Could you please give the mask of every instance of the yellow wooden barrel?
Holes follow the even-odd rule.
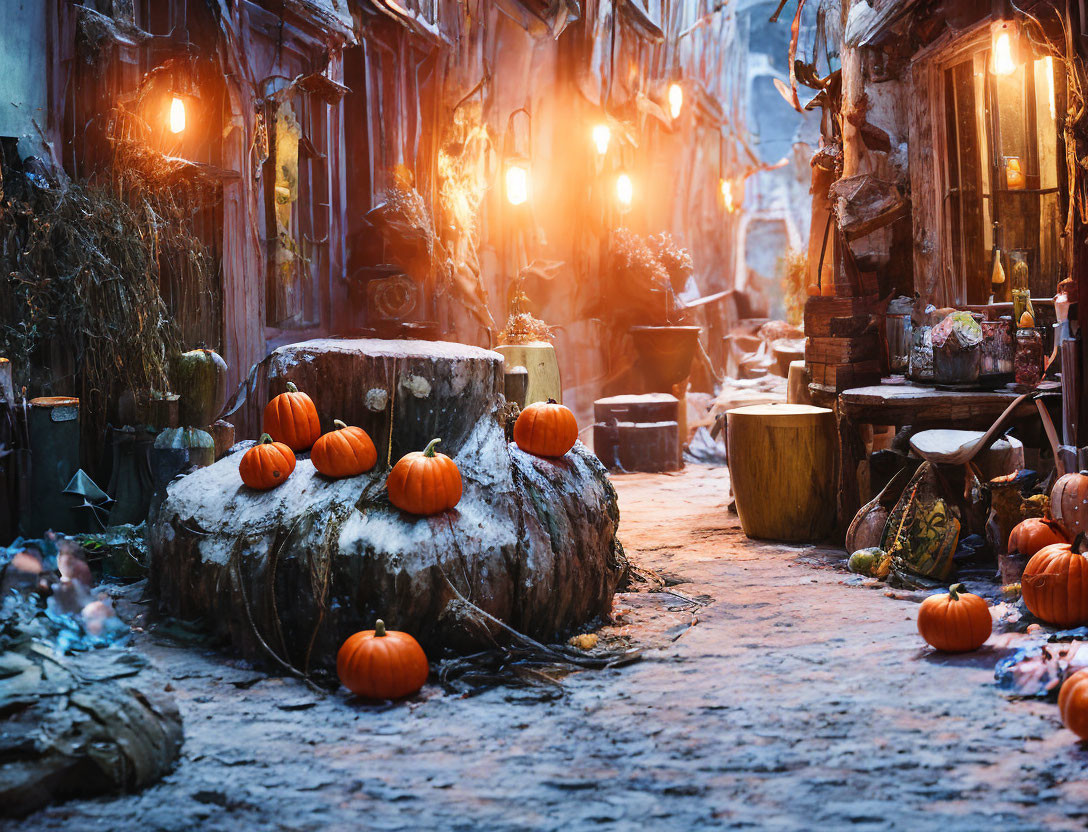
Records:
[[[836,516],[835,458],[837,437],[833,413],[830,409],[800,404],[761,404],[737,408],[727,411],[727,448],[732,487],[743,530],[749,538],[795,541],[818,541],[830,535],[834,528]]]

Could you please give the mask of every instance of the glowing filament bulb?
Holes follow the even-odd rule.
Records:
[[[998,34],[994,43],[994,73],[1000,75],[1008,75],[1014,73],[1017,67],[1013,58],[1011,38],[1009,32],[1003,29]]]
[[[610,143],[611,133],[609,126],[605,124],[598,124],[593,127],[592,132],[592,139],[598,154],[604,156],[607,152]]]
[[[625,208],[629,208],[633,201],[633,184],[631,179],[627,173],[622,173],[617,177],[616,184],[616,193],[617,199],[621,206]]]
[[[181,98],[176,96],[172,98],[169,114],[169,128],[171,132],[176,134],[182,132],[186,126],[186,116],[184,103]]]
[[[668,89],[668,101],[670,114],[672,119],[678,118],[682,110],[684,97],[683,88],[677,83],[672,83]]]
[[[506,169],[506,195],[510,204],[516,206],[524,204],[528,200],[529,178],[528,170],[523,165],[513,164]]]

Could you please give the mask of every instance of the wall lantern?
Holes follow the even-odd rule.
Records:
[[[633,202],[634,191],[632,181],[629,175],[625,172],[621,172],[617,177],[616,182],[616,197],[623,211],[630,209]]]
[[[178,134],[184,131],[186,127],[186,110],[184,100],[176,95],[171,98],[168,116],[168,126],[171,133]]]
[[[521,206],[529,200],[531,192],[532,126],[531,115],[526,108],[519,108],[511,113],[508,120],[503,152],[505,175],[505,189],[507,201],[513,206]],[[527,152],[518,150],[519,143],[517,139],[516,120],[519,114],[524,116],[526,124],[522,134],[525,139],[523,147],[527,147]]]
[[[679,117],[683,107],[684,99],[684,94],[682,86],[679,83],[675,82],[668,87],[667,96],[670,116],[674,120]]]
[[[606,124],[602,123],[595,125],[592,129],[592,140],[598,155],[603,156],[607,154],[611,138],[611,128]]]

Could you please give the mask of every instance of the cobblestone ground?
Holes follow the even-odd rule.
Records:
[[[174,775],[141,794],[110,801],[77,801],[39,813],[10,827],[22,830],[505,830],[636,829],[1080,830],[1088,826],[1088,788],[1082,778],[1088,755],[1059,724],[1053,703],[1008,701],[991,684],[999,646],[961,658],[939,657],[922,648],[914,626],[916,604],[848,583],[835,552],[749,542],[725,510],[727,475],[721,470],[690,466],[681,476],[618,476],[624,543],[633,562],[664,577],[670,591],[619,596],[620,622],[608,632],[649,646],[644,661],[623,669],[569,675],[563,699],[535,702],[508,688],[461,700],[429,685],[420,700],[392,707],[363,709],[340,695],[319,698],[293,680],[265,678],[214,655],[143,640],[142,645],[177,695],[187,726],[183,757]]]

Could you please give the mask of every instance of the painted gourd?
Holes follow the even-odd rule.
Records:
[[[335,420],[333,430],[319,437],[313,446],[310,457],[317,471],[329,477],[338,478],[355,476],[370,470],[377,463],[377,454],[375,446],[366,431],[359,427],[349,426],[339,420]]]
[[[1008,552],[1031,556],[1047,546],[1060,543],[1069,543],[1070,539],[1067,533],[1057,522],[1040,518],[1027,518],[1015,526],[1010,534],[1008,545]]]
[[[1072,537],[1088,530],[1088,472],[1082,472],[1065,474],[1056,481],[1051,491],[1051,509],[1053,516]]]
[[[1022,594],[1025,605],[1032,614],[1043,621],[1062,628],[1068,628],[1088,624],[1088,558],[1083,554],[1088,548],[1088,540],[1082,532],[1077,535],[1073,543],[1058,543],[1042,548],[1028,561],[1021,579]]]
[[[203,347],[180,354],[173,360],[171,368],[171,381],[174,391],[179,394],[179,420],[182,426],[203,428],[214,422],[226,403],[227,387],[227,366],[222,357],[212,350]]]
[[[387,480],[387,489],[390,502],[403,511],[418,515],[432,515],[455,507],[462,496],[462,479],[456,464],[449,457],[433,450],[440,440],[436,438],[429,443],[424,451],[411,452],[400,459],[392,469]]]
[[[1081,739],[1088,739],[1088,668],[1077,671],[1066,678],[1061,687],[1058,699],[1059,712],[1064,725]]]
[[[568,408],[550,399],[546,402],[538,402],[528,405],[519,415],[514,425],[513,436],[518,447],[527,452],[542,457],[560,457],[569,451],[574,445],[578,437],[578,427],[574,415]]]
[[[337,673],[344,686],[357,695],[369,699],[399,699],[416,693],[426,681],[429,671],[426,655],[414,637],[404,632],[386,630],[383,621],[377,620],[375,629],[355,633],[344,642],[337,654]]]
[[[275,441],[284,443],[295,452],[310,449],[320,435],[320,424],[315,405],[307,394],[299,391],[293,383],[288,382],[286,386],[287,390],[274,398],[266,405],[263,416],[263,428]]]
[[[295,468],[296,462],[295,455],[286,444],[274,441],[268,434],[263,434],[257,444],[245,452],[239,464],[239,473],[244,484],[253,489],[266,490],[277,486],[285,482]]]
[[[967,592],[963,584],[952,585],[947,594],[933,595],[923,601],[918,611],[917,624],[919,632],[927,643],[936,649],[946,652],[966,652],[976,650],[984,644],[992,632],[992,620],[987,602],[978,596]]]

